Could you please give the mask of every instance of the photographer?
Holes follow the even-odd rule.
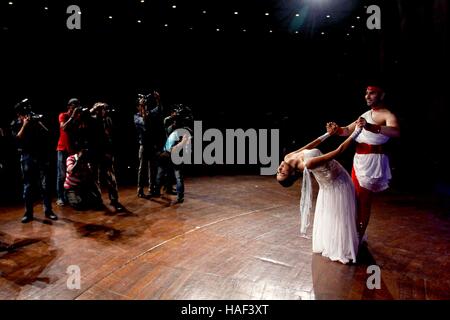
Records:
[[[67,168],[67,172],[64,187],[66,191],[66,197],[70,206],[77,210],[100,209],[104,207],[100,191],[90,165],[87,158],[87,149],[83,149],[78,152],[68,157],[66,162]]]
[[[175,175],[176,183],[176,190],[177,198],[175,203],[180,203],[184,202],[184,183],[183,164],[176,165],[172,163],[171,156],[171,152],[177,152],[186,146],[191,143],[191,134],[182,134],[180,130],[176,129],[182,128],[191,133],[193,131],[188,127],[192,118],[190,115],[190,108],[185,110],[177,110],[172,122],[173,131],[168,137],[161,153],[159,154],[158,170],[156,182],[156,192],[155,196],[159,196],[162,183],[166,184],[166,189],[168,191],[170,182],[171,176]]]
[[[170,114],[170,115],[164,118],[164,121],[163,121],[166,134],[167,137],[172,133],[175,127],[175,119],[177,115],[177,110],[175,109],[173,109]]]
[[[156,189],[155,189],[157,169],[157,155],[162,148],[165,138],[162,117],[162,106],[160,102],[160,97],[158,92],[154,90],[153,94],[147,95],[139,95],[138,98],[137,112],[134,116],[134,121],[137,133],[137,141],[139,145],[138,157],[139,159],[138,176],[137,180],[138,188],[137,193],[138,197],[147,197],[144,193],[145,177],[147,175],[150,196],[156,193]],[[151,103],[151,98],[153,98],[153,103]]]
[[[75,125],[77,115],[79,112],[80,103],[78,99],[74,98],[69,100],[67,107],[67,111],[60,113],[58,119],[60,127],[60,133],[57,145],[57,184],[56,188],[57,192],[57,199],[56,204],[59,206],[64,206],[66,202],[64,191],[64,184],[66,172],[66,161],[68,156],[74,154],[71,138],[73,139]]]
[[[183,120],[183,125],[188,127],[192,127],[193,123],[193,118],[191,109],[187,106],[182,104],[176,104],[172,106],[170,115],[163,119],[166,135],[167,138],[175,129],[181,127],[177,123],[177,119],[178,121]]]
[[[18,118],[11,123],[13,136],[16,138],[18,153],[19,151],[21,168],[23,179],[23,196],[25,203],[25,213],[22,219],[22,223],[27,223],[33,220],[33,188],[35,181],[39,184],[44,207],[45,216],[53,221],[58,219],[52,210],[50,195],[48,187],[49,158],[48,157],[48,130],[40,120],[43,117],[32,112],[31,107],[27,99],[15,105],[14,109]]]
[[[102,102],[97,102],[90,110],[93,121],[93,138],[95,138],[95,148],[91,154],[92,158],[92,166],[94,178],[97,182],[98,186],[101,186],[101,180],[105,181],[107,186],[110,203],[117,211],[121,211],[125,209],[120,203],[115,171],[114,158],[113,131],[113,121],[110,115],[114,110],[107,104]]]

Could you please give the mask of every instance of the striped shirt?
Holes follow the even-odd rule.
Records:
[[[77,170],[77,172],[72,171],[78,159],[78,155],[74,153],[74,155],[69,156],[66,161],[66,176],[64,184],[64,188],[66,189],[70,189],[75,187],[79,185],[80,184],[80,180],[81,170]],[[82,168],[78,168],[76,169],[80,169]]]

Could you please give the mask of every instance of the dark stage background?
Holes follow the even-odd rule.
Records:
[[[117,148],[118,179],[122,185],[135,183],[137,155],[133,116],[137,94],[159,88],[163,104],[184,103],[193,109],[196,120],[203,120],[203,128],[280,128],[282,151],[300,147],[324,132],[325,122],[333,120],[346,126],[367,109],[364,99],[365,86],[370,79],[379,80],[386,85],[388,104],[400,120],[402,136],[389,144],[393,173],[392,190],[400,192],[427,192],[448,197],[450,193],[450,177],[445,149],[449,116],[448,81],[448,2],[440,0],[418,1],[326,1],[302,0],[294,1],[113,1],[11,1],[0,2],[0,59],[2,86],[0,98],[0,125],[4,134],[1,138],[0,198],[1,202],[20,199],[20,172],[16,153],[8,129],[14,104],[26,97],[30,98],[36,112],[45,114],[47,123],[53,132],[54,147],[58,137],[57,113],[64,111],[68,99],[77,96],[86,107],[99,100],[107,101],[117,109],[116,122],[120,131]],[[209,166],[199,165],[188,168],[188,174],[259,174],[259,166]],[[71,4],[78,4],[82,11],[82,30],[67,30],[66,25],[66,7]],[[366,26],[367,15],[365,6],[376,4],[381,8],[382,30],[369,30]],[[335,138],[327,141],[321,149],[325,151],[336,146],[343,139]],[[350,170],[352,150],[338,159]]]

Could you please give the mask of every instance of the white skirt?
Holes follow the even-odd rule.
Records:
[[[361,186],[373,192],[379,192],[385,190],[389,187],[389,181],[391,178],[391,173],[389,163],[389,159],[387,155],[383,154],[355,154],[353,164],[355,171],[356,176],[360,185]]]

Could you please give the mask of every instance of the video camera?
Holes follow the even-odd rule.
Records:
[[[191,108],[185,105],[181,104],[176,104],[172,106],[172,112],[175,113],[171,116],[173,120],[177,122],[178,126],[182,127],[185,126],[190,127],[192,124],[193,120],[193,116]]]
[[[182,104],[174,104],[171,111],[175,113],[175,117],[188,119],[192,119],[192,113],[191,109],[187,106]]]
[[[96,113],[99,111],[104,111],[106,116],[111,116],[111,115],[116,113],[116,109],[112,106],[107,103],[103,102],[96,102],[91,110],[88,109],[88,111],[92,113]]]
[[[36,113],[32,111],[32,107],[29,99],[27,98],[26,98],[16,104],[14,108],[17,114],[23,115],[28,117],[33,120],[39,120],[43,118],[43,114],[36,114]]]
[[[150,94],[138,94],[138,100],[142,100],[140,99],[146,100],[151,99],[149,98],[153,97],[152,93],[148,93]]]
[[[156,90],[151,90],[151,93],[145,94],[139,93],[137,96],[137,103],[139,104],[143,103],[147,108],[153,108],[159,105],[159,98],[160,100],[159,92]]]

